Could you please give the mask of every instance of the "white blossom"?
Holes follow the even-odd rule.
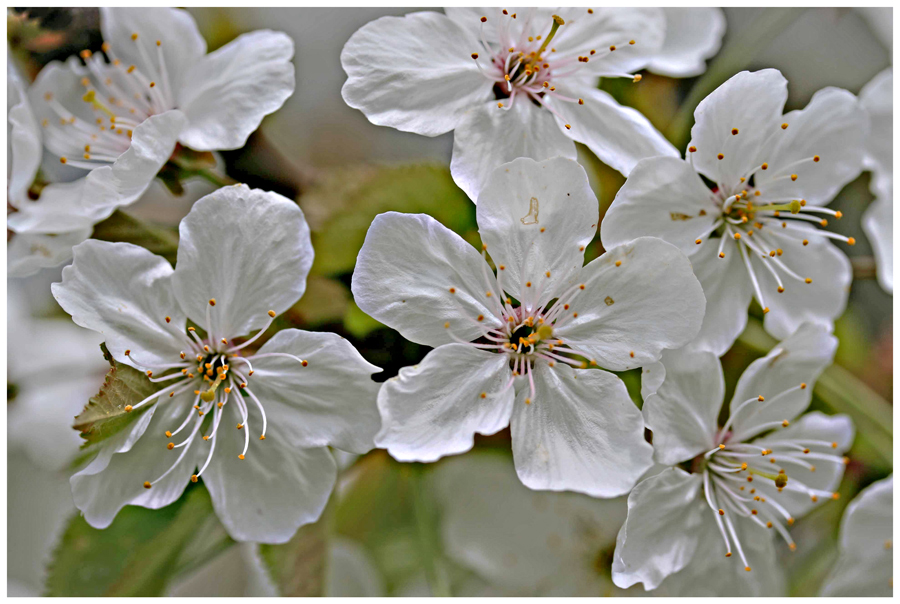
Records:
[[[405,368],[383,385],[377,400],[384,424],[375,442],[400,461],[431,461],[472,448],[474,433],[492,434],[510,424],[517,471],[524,484],[534,489],[573,490],[604,497],[625,494],[651,463],[640,414],[619,378],[594,366],[620,372],[657,361],[663,349],[679,347],[695,336],[704,310],[703,295],[685,257],[672,246],[656,238],[643,238],[615,248],[583,267],[584,251],[596,232],[599,207],[582,168],[572,160],[557,158],[542,162],[522,158],[497,168],[478,199],[477,219],[484,248],[480,254],[460,237],[428,216],[385,213],[375,218],[358,257],[351,286],[357,305],[365,312],[414,342],[435,347],[419,365]],[[487,262],[485,250],[490,253],[497,274]]]
[[[778,71],[769,69],[756,72],[742,72],[732,77],[698,105],[687,160],[669,157],[645,158],[630,174],[603,221],[601,233],[604,246],[615,246],[639,236],[659,236],[688,254],[708,300],[704,324],[694,346],[723,355],[746,326],[748,305],[754,296],[765,312],[765,329],[778,339],[785,339],[805,321],[828,325],[845,310],[852,275],[849,259],[830,240],[853,244],[856,240],[826,230],[830,220],[840,220],[842,213],[824,207],[846,183],[859,175],[867,124],[854,95],[832,87],[817,92],[805,109],[782,114],[787,95],[787,82]]]
[[[221,521],[234,539],[267,542],[286,542],[300,525],[317,520],[335,483],[336,465],[328,445],[359,454],[370,449],[380,422],[375,405],[377,386],[368,377],[379,369],[366,362],[347,341],[337,335],[289,329],[276,333],[253,356],[246,356],[247,347],[263,335],[277,317],[302,297],[313,256],[308,227],[300,209],[286,198],[242,186],[226,187],[198,201],[181,225],[176,269],[163,259],[133,244],[87,241],[75,247],[73,264],[63,270],[63,280],[52,288],[54,296],[77,324],[101,332],[114,359],[143,371],[163,388],[124,410],[143,413],[123,430],[100,443],[96,458],[71,478],[75,502],[91,525],[105,528],[126,503],[156,509],[177,500],[188,483],[202,476]],[[234,341],[255,331],[256,335],[241,343]]]
[[[807,324],[764,357],[753,362],[740,378],[729,407],[729,417],[720,428],[718,421],[725,389],[721,366],[715,355],[706,351],[675,351],[664,353],[661,362],[645,368],[646,391],[643,412],[647,427],[653,431],[654,461],[671,467],[638,483],[628,498],[628,516],[618,536],[612,570],[615,583],[623,588],[642,582],[645,588],[676,595],[778,595],[783,585],[774,551],[774,537],[782,537],[792,550],[796,547],[787,527],[817,504],[838,497],[834,491],[842,477],[846,461],[842,454],[851,446],[855,431],[849,417],[812,412],[801,415],[809,404],[815,379],[831,363],[838,341],[820,326]]]

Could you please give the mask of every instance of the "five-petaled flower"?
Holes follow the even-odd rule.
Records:
[[[680,594],[777,595],[780,583],[772,535],[781,536],[792,550],[796,547],[787,527],[817,504],[833,499],[848,459],[842,456],[853,440],[854,430],[849,417],[811,412],[794,421],[808,406],[816,378],[832,361],[838,341],[821,326],[805,323],[796,333],[750,365],[739,380],[729,408],[729,417],[721,428],[718,424],[725,389],[721,366],[713,352],[684,350],[664,353],[660,363],[643,368],[644,420],[653,433],[654,461],[671,467],[640,481],[628,497],[628,516],[619,534],[612,568],[614,581],[622,588],[641,582],[649,590],[663,584],[663,591]]]
[[[402,369],[379,390],[378,403],[384,425],[375,442],[401,461],[431,461],[472,448],[474,433],[492,434],[510,424],[517,472],[525,485],[535,489],[571,490],[608,498],[626,493],[651,463],[651,448],[645,440],[642,419],[619,377],[595,367],[623,371],[656,362],[663,349],[681,347],[697,334],[703,314],[705,298],[684,254],[660,239],[645,238],[614,248],[583,267],[585,249],[597,231],[598,205],[583,169],[573,160],[557,158],[541,162],[523,158],[497,168],[479,197],[477,219],[484,248],[481,254],[457,235],[426,215],[382,214],[375,218],[359,255],[352,281],[353,295],[362,310],[414,342],[435,347],[420,364]],[[488,264],[485,251],[491,255],[497,274]]]
[[[245,354],[278,316],[301,298],[314,254],[303,212],[287,198],[241,186],[225,187],[201,199],[182,222],[176,268],[138,245],[89,240],[75,247],[73,264],[63,271],[63,281],[52,286],[54,296],[77,324],[102,333],[113,358],[143,371],[163,389],[123,410],[142,414],[120,432],[101,442],[96,457],[71,479],[75,503],[94,527],[106,527],[126,503],[156,509],[177,500],[187,484],[202,476],[221,521],[234,539],[267,542],[286,542],[299,526],[319,518],[336,480],[336,465],[328,446],[360,454],[369,450],[380,424],[375,401],[377,386],[369,376],[380,369],[366,362],[346,340],[334,334],[287,329],[278,332],[253,355]],[[256,330],[256,335],[242,342],[234,341]]]
[[[547,9],[447,8],[445,13],[419,12],[400,17],[383,17],[362,27],[349,39],[340,57],[348,78],[341,92],[347,104],[364,112],[370,122],[428,136],[455,131],[451,173],[456,183],[475,201],[493,169],[520,156],[540,160],[558,156],[576,158],[574,140],[585,144],[603,161],[626,175],[641,158],[659,155],[677,155],[677,151],[637,110],[619,105],[612,96],[596,88],[599,77],[626,77],[639,82],[638,70],[648,66],[672,75],[695,75],[707,55],[717,47],[725,26],[719,12],[699,10],[688,20],[682,12],[672,12],[672,48],[662,53],[667,37],[667,12],[652,8]],[[693,25],[709,25],[698,33]],[[687,31],[687,35],[674,31],[677,26]]]
[[[787,81],[776,69],[736,74],[697,106],[687,161],[664,157],[645,159],[637,165],[619,192],[600,229],[604,246],[615,246],[642,235],[660,237],[688,253],[707,298],[706,318],[695,345],[723,355],[746,326],[748,303],[754,295],[765,313],[765,329],[779,340],[788,337],[806,320],[829,325],[845,309],[852,274],[848,257],[828,240],[833,239],[853,245],[855,240],[826,230],[830,219],[841,219],[841,213],[824,207],[844,185],[859,174],[867,123],[853,94],[833,87],[818,91],[805,109],[782,114],[787,95]]]
[[[166,8],[101,8],[102,52],[81,51],[80,57],[70,57],[66,64],[52,62],[42,70],[28,92],[28,99],[18,98],[8,116],[13,157],[29,170],[14,170],[15,186],[8,189],[8,200],[15,211],[7,217],[10,230],[33,236],[63,234],[52,243],[74,245],[88,236],[92,225],[110,215],[115,208],[136,201],[180,144],[200,152],[241,148],[265,115],[277,110],[294,91],[293,41],[282,32],[258,31],[245,34],[210,54],[193,18],[185,10]],[[39,173],[41,146],[48,152]],[[43,263],[66,260],[58,254]]]

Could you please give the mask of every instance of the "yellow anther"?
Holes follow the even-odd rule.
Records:
[[[216,304],[216,300],[213,298],[212,297],[209,301],[209,305],[211,306],[215,306]]]
[[[240,460],[244,460],[245,459],[245,455],[243,454],[239,454],[238,457]]]
[[[145,481],[142,486],[146,489],[150,489],[152,486],[150,482],[149,481]]]
[[[737,128],[733,128],[731,131],[732,135],[736,135],[740,132],[739,131]]]
[[[782,129],[784,130],[788,128],[788,123],[782,123],[781,126]]]
[[[719,160],[723,160],[724,158],[724,154],[720,153],[717,155],[717,159]]]

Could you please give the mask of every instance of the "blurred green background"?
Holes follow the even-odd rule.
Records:
[[[251,595],[404,595],[492,593],[489,579],[448,551],[441,534],[445,503],[431,480],[446,462],[428,465],[400,464],[378,450],[358,459],[347,459],[340,484],[322,520],[302,529],[290,544],[274,547],[233,544],[218,525],[202,487],[190,488],[179,502],[159,512],[127,507],[107,531],[91,530],[73,511],[65,470],[48,470],[10,436],[8,447],[8,594],[100,595],[105,594]],[[345,78],[339,58],[343,44],[355,30],[372,19],[421,9],[278,9],[190,8],[212,50],[242,32],[265,28],[286,31],[295,41],[296,92],[280,111],[268,117],[244,149],[219,154],[217,170],[230,178],[296,198],[311,225],[316,258],[306,294],[275,326],[334,331],[350,339],[368,360],[384,369],[379,381],[397,374],[398,368],[418,362],[428,352],[364,315],[352,302],[349,285],[355,259],[373,216],[388,210],[427,213],[477,245],[474,206],[453,183],[448,172],[452,135],[427,138],[375,126],[341,100],[340,88]],[[689,135],[693,109],[702,98],[738,70],[775,67],[789,79],[789,110],[803,107],[818,88],[835,85],[855,92],[892,61],[891,9],[808,8],[728,9],[725,43],[702,77],[675,80],[647,73],[639,85],[612,79],[600,84],[622,103],[638,108],[683,151]],[[834,328],[840,340],[836,363],[818,381],[811,409],[850,414],[858,430],[838,500],[819,507],[792,528],[799,551],[780,551],[793,595],[815,595],[835,558],[837,529],[844,507],[861,488],[892,473],[892,298],[877,285],[870,246],[859,221],[871,199],[867,172],[843,189],[830,207],[844,212],[837,230],[859,242],[849,249],[855,275],[848,308]],[[47,62],[101,44],[96,9],[33,9],[8,12],[8,38],[14,59],[32,76]],[[131,240],[172,258],[177,242],[175,227],[194,201],[214,188],[204,181],[191,181],[182,197],[173,197],[156,182],[141,201],[96,227],[97,238]],[[722,359],[729,392],[748,363],[765,353],[775,342],[761,329],[761,310],[754,305],[748,330]],[[8,281],[8,289],[22,298],[35,320],[65,316],[49,296],[49,283],[59,280],[59,268],[25,280]],[[625,179],[582,148],[578,150],[604,213]],[[509,457],[509,430],[476,441],[476,449]],[[607,560],[593,571],[607,582],[612,544],[598,542],[590,561]],[[639,370],[621,374],[639,406]],[[8,415],[16,412],[17,383],[8,383]],[[598,237],[588,251],[588,261],[603,251]],[[16,354],[18,343],[10,336],[8,354]]]

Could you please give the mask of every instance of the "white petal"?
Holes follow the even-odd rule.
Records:
[[[501,275],[503,287],[529,309],[559,296],[571,278],[584,264],[584,247],[590,243],[596,231],[598,220],[598,203],[584,170],[575,160],[559,158],[538,162],[525,157],[494,169],[479,197],[477,216],[480,235],[496,266],[506,266]]]
[[[665,369],[664,381],[654,394],[646,398],[642,410],[647,427],[653,431],[654,460],[659,464],[676,465],[714,447],[714,441],[718,428],[717,420],[724,398],[724,380],[721,365],[716,355],[709,352],[666,351],[660,360]]]
[[[658,237],[678,247],[686,254],[692,254],[697,248],[696,239],[705,237],[721,214],[720,208],[713,200],[713,194],[689,163],[676,157],[655,157],[641,160],[630,173],[628,178],[617,193],[601,224],[601,237],[605,247],[613,247],[642,236]]]
[[[794,518],[799,518],[818,505],[822,505],[831,499],[827,497],[818,497],[818,502],[813,501],[808,493],[795,491],[795,484],[800,483],[812,489],[830,492],[836,491],[846,469],[841,456],[850,448],[856,431],[851,420],[847,415],[826,415],[815,410],[802,416],[786,428],[777,430],[753,441],[754,445],[774,447],[787,442],[820,441],[833,445],[808,445],[812,452],[838,456],[836,461],[811,459],[807,461],[815,468],[814,472],[805,467],[779,459],[775,453],[775,468],[784,469],[788,477],[788,486],[779,493],[770,480],[755,482],[757,490],[764,498],[776,501],[789,511]]]
[[[859,103],[867,115],[869,122],[865,163],[875,174],[876,179],[886,178],[892,182],[893,160],[893,110],[892,95],[893,89],[892,66],[877,74],[869,83],[864,86],[859,95]]]
[[[765,315],[764,324],[766,331],[779,339],[785,339],[805,322],[813,322],[830,327],[846,308],[852,276],[852,267],[845,253],[829,241],[821,239],[814,234],[809,235],[810,244],[804,247],[796,235],[782,234],[777,227],[767,233],[768,239],[783,250],[782,262],[802,278],[810,278],[813,282],[807,283],[782,275],[785,290],[782,294],[777,292],[778,284],[761,263],[772,261],[751,254],[752,263],[770,312]]]
[[[739,556],[724,557],[725,546],[710,509],[705,508],[701,525],[697,530],[699,542],[697,549],[689,563],[683,570],[672,575],[660,585],[655,595],[665,597],[682,597],[686,596],[701,597],[736,597],[785,596],[786,582],[783,569],[776,551],[773,535],[749,521],[739,521],[734,524],[752,571],[747,573]]]
[[[287,329],[277,333],[251,358],[254,374],[249,387],[262,403],[270,422],[287,435],[293,445],[304,448],[330,446],[357,453],[364,453],[374,447],[374,438],[381,424],[376,402],[379,385],[371,380],[370,375],[381,370],[367,362],[347,340],[333,333],[321,333]],[[259,356],[274,352],[290,354],[308,363],[304,366],[294,359],[277,356],[265,358]]]
[[[145,365],[171,364],[185,347],[184,333],[185,317],[172,292],[171,285],[172,268],[164,259],[138,246],[126,243],[113,243],[89,240],[74,247],[74,262],[62,271],[62,282],[52,284],[53,297],[71,315],[75,323],[103,334],[108,349],[117,361],[131,365],[135,363],[124,354],[131,349],[135,362]],[[171,317],[171,324],[164,321],[167,316]]]
[[[42,132],[31,108],[29,99],[26,93],[26,86],[9,56],[7,63],[7,148],[8,202],[17,207],[21,204],[28,202],[27,193],[34,180],[41,162],[42,152]]]
[[[382,418],[382,429],[375,439],[378,447],[385,448],[396,460],[430,462],[444,456],[465,452],[473,446],[474,433],[493,434],[509,425],[515,390],[508,385],[511,375],[507,356],[476,349],[466,344],[449,344],[432,350],[418,365],[402,368],[397,376],[384,383],[378,396],[378,405]]]
[[[14,233],[8,241],[7,252],[8,257],[7,274],[11,277],[22,277],[32,275],[42,268],[58,266],[72,258],[72,247],[87,239],[93,231],[89,228],[55,235],[50,235],[26,233]]]
[[[226,45],[204,57],[188,71],[184,88],[180,91],[178,103],[188,118],[189,125],[181,135],[180,141],[193,149],[204,151],[235,149],[243,146],[251,133],[258,128],[263,117],[279,109],[294,90],[295,83],[294,68],[291,61],[294,51],[293,41],[285,33],[262,30],[242,35]]]
[[[706,239],[690,257],[694,273],[701,284],[707,303],[702,326],[697,336],[689,345],[693,349],[708,350],[720,356],[730,349],[735,340],[745,329],[747,322],[747,310],[753,297],[753,287],[738,249],[733,241],[726,241],[723,247],[724,258],[718,257],[721,238]]]
[[[876,198],[867,209],[863,216],[862,226],[868,237],[875,256],[879,283],[885,291],[892,294],[893,282],[893,247],[892,243],[893,221],[893,209],[892,186],[885,190],[876,192]]]
[[[558,156],[576,159],[575,144],[562,133],[551,113],[536,106],[528,98],[517,98],[508,109],[498,108],[496,101],[488,101],[474,106],[465,113],[454,134],[454,145],[450,168],[454,181],[473,201],[477,199],[493,171],[500,165],[520,157],[532,158],[539,161]],[[509,106],[508,99],[503,105]]]
[[[270,426],[271,433],[265,441],[253,440],[243,461],[238,456],[244,448],[244,432],[233,428],[236,412],[230,412],[223,419],[216,437],[218,441],[211,463],[201,477],[209,491],[216,513],[231,537],[239,541],[252,541],[264,543],[283,543],[289,540],[300,526],[316,521],[320,517],[335,484],[337,473],[336,463],[328,448],[298,448],[275,426]],[[249,424],[258,427],[261,421],[255,409],[251,404]]]
[[[769,127],[775,134],[764,149],[764,159],[769,165],[768,170],[756,172],[755,187],[770,199],[805,199],[814,204],[826,204],[839,192],[841,188],[860,173],[865,146],[867,122],[854,96],[844,89],[826,88],[815,93],[806,108],[785,114],[778,125]],[[820,158],[818,162],[812,160],[816,155]],[[783,124],[788,124],[788,128],[783,130]]]
[[[572,86],[560,84],[557,88],[562,96],[584,99],[584,105],[552,99],[548,101],[559,116],[557,122],[567,136],[586,145],[601,161],[627,176],[637,163],[644,158],[663,155],[677,157],[679,152],[653,126],[642,114],[632,108],[619,105],[608,93],[589,86]],[[572,129],[563,128],[567,123]]]
[[[597,497],[614,497],[626,494],[640,477],[652,464],[652,448],[644,439],[644,426],[640,412],[631,400],[623,382],[615,375],[596,369],[580,370],[561,363],[552,368],[542,361],[534,366],[535,395],[531,397],[529,388],[523,388],[517,397],[511,423],[513,452],[517,472],[524,485],[532,489],[581,492]]]
[[[582,65],[578,75],[584,72],[599,75],[628,73],[641,69],[661,51],[666,34],[666,19],[662,9],[646,7],[597,7],[590,13],[584,8],[553,8],[566,21],[551,44],[559,51],[553,54],[554,58],[574,58],[590,55],[590,61]],[[607,50],[613,45],[617,49],[611,53]],[[551,9],[544,9],[544,13],[551,13]],[[592,50],[597,50],[597,55],[591,55]]]
[[[372,123],[432,137],[453,130],[462,118],[465,111],[487,99],[494,83],[481,74],[471,54],[484,49],[475,35],[446,16],[435,12],[415,12],[402,17],[382,17],[365,25],[352,35],[341,53],[341,62],[348,79],[342,89],[343,98],[349,106],[361,110]]]
[[[470,244],[429,216],[422,214],[414,215],[389,212],[377,216],[370,227],[356,261],[351,287],[356,304],[367,314],[401,333],[406,339],[423,345],[438,346],[455,341],[450,334],[470,342],[483,334],[488,328],[501,326],[502,322],[493,311],[499,307],[485,295],[496,288],[489,266]],[[480,323],[476,320],[478,316],[484,317]]]
[[[893,530],[893,480],[892,476],[877,482],[864,489],[848,506],[841,521],[840,538],[840,556],[836,565],[826,579],[820,596],[891,596],[893,592],[892,583],[892,544],[888,546]]]
[[[709,7],[681,7],[667,6],[662,9],[665,14],[666,23],[665,40],[663,46],[647,67],[651,72],[671,77],[688,77],[700,75],[706,70],[706,60],[715,55],[719,50],[726,27],[725,15],[721,8]]]
[[[766,69],[754,72],[743,71],[732,77],[716,89],[699,104],[694,113],[695,123],[691,131],[692,137],[690,145],[698,150],[692,154],[693,163],[701,173],[720,185],[737,186],[740,178],[767,159],[761,156],[769,150],[764,145],[782,122],[782,111],[787,98],[787,80],[776,69]],[[731,134],[735,128],[739,131],[737,135]],[[724,155],[722,161],[717,158],[718,154]]]
[[[162,52],[169,84],[174,92],[191,83],[187,78],[188,70],[206,54],[206,43],[199,31],[193,17],[185,10],[160,7],[145,8],[103,7],[101,11],[101,29],[104,40],[111,45],[111,52],[125,64],[136,65],[147,77],[156,77],[160,75],[157,53]],[[157,50],[156,41],[162,42]],[[133,40],[133,34],[138,34],[138,38]],[[143,48],[143,52],[137,47],[139,43]],[[145,57],[150,60],[149,65]]]
[[[335,536],[330,539],[328,560],[326,567],[327,597],[384,597],[386,593],[384,581],[367,550],[357,541],[342,536]]]
[[[91,464],[71,478],[73,498],[88,523],[95,528],[107,528],[124,505],[136,505],[152,509],[158,509],[172,503],[180,497],[196,467],[200,452],[197,441],[188,446],[189,450],[176,469],[150,489],[143,488],[144,481],[155,481],[174,464],[182,450],[166,450],[169,440],[164,431],[174,429],[181,418],[177,412],[183,412],[187,406],[187,400],[178,397],[160,405],[155,405],[136,421],[137,426],[130,434],[126,431],[101,444],[103,449]],[[121,444],[125,437],[131,446]]]
[[[198,324],[205,326],[208,310],[216,334],[229,338],[245,335],[267,323],[269,309],[282,314],[304,294],[306,277],[314,259],[308,227],[303,213],[295,203],[277,194],[240,185],[222,188],[198,201],[180,224],[180,241],[175,272],[172,281],[175,294],[189,317]],[[209,299],[216,299],[216,307],[210,308]]]
[[[730,405],[730,412],[734,413],[738,406],[745,401],[762,396],[765,400],[743,409],[732,423],[733,439],[744,440],[764,430],[763,424],[792,420],[809,405],[814,384],[820,373],[832,363],[838,340],[822,327],[812,324],[804,324],[795,333],[775,347],[764,357],[756,360],[746,369],[739,380]],[[779,393],[792,389],[791,393],[778,397]],[[808,386],[801,389],[796,388],[804,383]]]
[[[629,243],[615,247],[584,267],[574,282],[586,285],[584,291],[577,291],[571,303],[571,315],[564,314],[553,331],[574,349],[583,351],[600,366],[617,372],[650,364],[658,360],[663,348],[680,348],[696,336],[704,314],[705,301],[700,284],[694,276],[688,259],[675,247],[657,238],[643,237]]]
[[[531,490],[521,484],[508,457],[499,454],[474,452],[447,460],[436,467],[434,476],[442,512],[441,531],[449,556],[492,584],[516,594],[546,593],[556,587],[571,588],[579,582],[587,582],[595,571],[588,558],[612,546],[626,513],[625,498],[605,500],[574,493],[557,493]]]
[[[699,474],[689,474],[678,468],[672,468],[638,483],[628,498],[628,516],[618,535],[612,568],[612,574],[615,584],[620,587],[629,587],[639,582],[648,590],[655,589],[664,578],[682,569],[693,558],[698,542],[697,529],[701,523],[704,508],[701,502],[701,478]]]

